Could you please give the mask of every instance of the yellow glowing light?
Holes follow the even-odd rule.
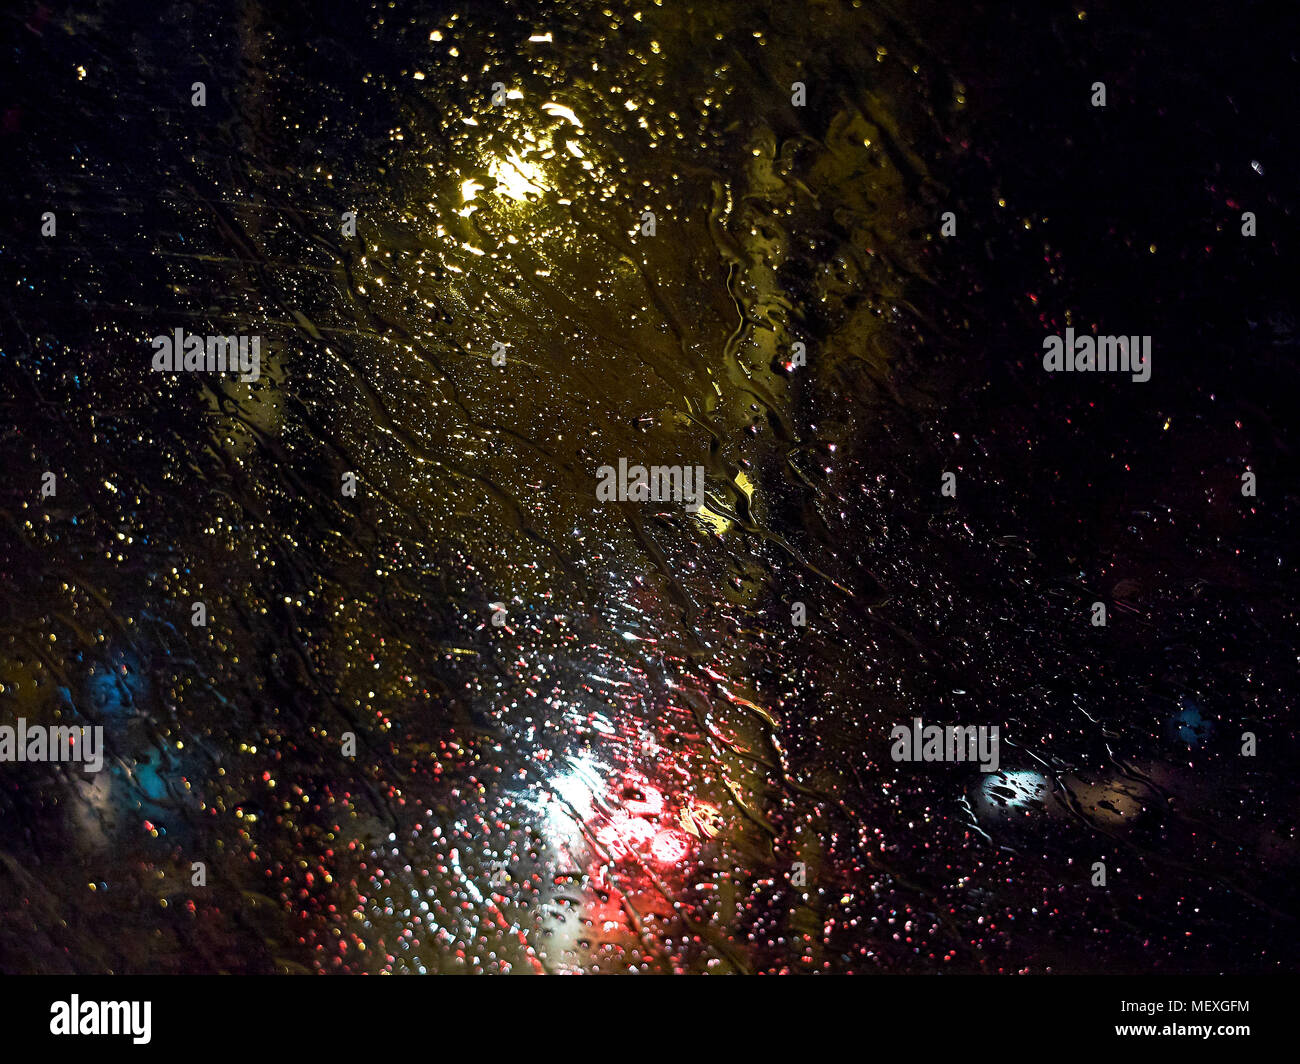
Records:
[[[705,526],[721,537],[732,528],[734,523],[731,519],[721,512],[712,508],[706,503],[695,515]],[[734,480],[735,485],[748,501],[752,504],[754,487],[753,482],[744,471],[738,471]]]
[[[724,535],[731,527],[732,523],[729,519],[705,506],[698,511],[695,516],[708,527],[718,535]]]
[[[461,183],[461,190],[463,201],[467,205],[457,212],[462,217],[469,217],[479,206],[472,202],[483,186],[471,178]]]
[[[489,167],[489,173],[497,183],[497,190],[511,198],[520,201],[528,200],[528,193],[542,193],[547,187],[544,183],[544,172],[538,164],[526,159],[513,150],[505,160],[494,160]]]
[[[564,105],[552,102],[548,102],[542,105],[542,110],[551,115],[563,117],[576,127],[582,129],[582,123],[571,109]]]

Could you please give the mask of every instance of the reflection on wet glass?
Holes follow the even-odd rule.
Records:
[[[6,163],[59,202],[67,241],[56,249],[6,242],[13,300],[4,328],[8,544],[0,687],[9,717],[102,724],[109,767],[90,780],[63,766],[10,765],[0,809],[0,855],[9,869],[0,965],[20,970],[417,972],[1074,970],[1166,960],[1190,970],[1270,966],[1276,947],[1239,954],[1281,926],[1295,836],[1275,818],[1294,785],[1234,759],[1240,720],[1263,732],[1279,711],[1289,617],[1261,574],[1283,552],[1280,525],[1245,527],[1237,509],[1205,514],[1141,458],[1154,446],[1199,449],[1225,425],[1132,412],[1130,394],[1043,396],[1033,354],[1046,306],[1089,320],[1088,274],[1019,169],[992,159],[1002,129],[959,24],[873,4],[451,6],[395,3],[341,17],[329,32],[249,2],[233,18],[196,9],[126,32],[104,2],[23,60],[50,88],[10,111],[9,131],[46,130]],[[997,774],[891,762],[889,727],[911,717],[999,725],[1008,739]],[[150,375],[147,338],[178,325],[198,334],[263,336],[260,380]],[[705,504],[597,502],[595,470],[617,461],[705,469]],[[205,41],[209,105],[200,111],[157,71],[188,42]],[[1190,912],[1148,918],[1137,899],[1175,883]],[[1099,634],[1086,625],[1087,604],[1103,594],[1131,609]],[[936,218],[950,208],[961,220],[966,257],[940,249]],[[1089,866],[1135,866],[1104,898],[1089,892]],[[964,73],[975,68],[985,103],[972,114]],[[939,495],[942,472],[958,469],[958,504]],[[53,498],[27,491],[49,469],[60,478]],[[1252,654],[1219,651],[1249,630]]]

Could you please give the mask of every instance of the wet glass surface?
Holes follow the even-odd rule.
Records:
[[[716,3],[421,4],[388,4],[20,5],[4,14],[1,434],[0,721],[103,726],[106,765],[0,764],[0,970],[51,972],[1186,972],[1294,970],[1296,946],[1295,298],[1296,156],[1278,112],[1280,86],[1297,84],[1294,43],[1250,6],[1197,16],[1058,6],[1011,16],[964,5]],[[1069,328],[1155,337],[1151,380],[1043,373],[1042,336]],[[890,729],[914,720],[1001,728],[999,769],[894,761]],[[260,335],[260,379],[151,372],[153,336]],[[704,467],[705,505],[597,501],[597,470],[620,461]],[[1244,209],[1264,220],[1253,241],[1240,235]],[[1095,80],[1111,92],[1104,111],[1088,106]]]

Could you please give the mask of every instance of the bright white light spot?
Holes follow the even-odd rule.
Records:
[[[497,190],[513,199],[521,201],[527,200],[530,193],[536,194],[545,191],[544,172],[537,164],[522,157],[513,149],[506,160],[494,160],[489,168],[489,173],[497,182]]]
[[[548,102],[542,105],[542,110],[550,115],[563,117],[573,125],[578,128],[583,128],[581,122],[576,115],[569,107],[553,102]]]

